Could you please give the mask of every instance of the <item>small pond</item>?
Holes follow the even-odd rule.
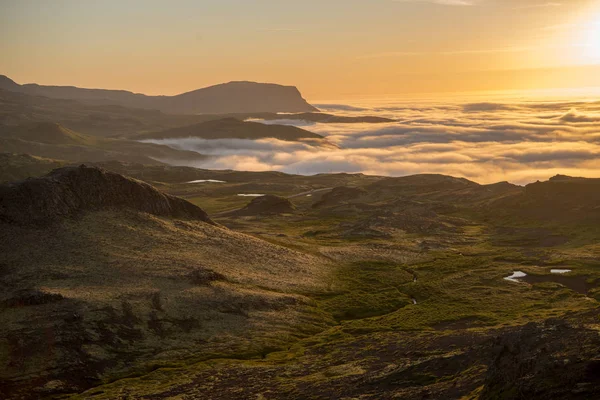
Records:
[[[599,281],[588,282],[589,276],[587,275],[566,275],[573,270],[563,269],[552,269],[550,275],[535,275],[527,274],[521,271],[513,271],[513,274],[503,279],[513,282],[524,282],[532,285],[538,283],[551,282],[560,284],[571,290],[583,294],[587,294],[590,290],[599,286]]]
[[[206,179],[208,180],[195,180],[187,182],[185,182],[189,184],[204,183],[226,183],[226,181],[216,180],[210,179]]]

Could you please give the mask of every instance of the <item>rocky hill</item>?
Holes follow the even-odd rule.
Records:
[[[328,262],[322,257],[305,253],[216,226],[201,209],[184,200],[163,193],[147,184],[96,168],[83,166],[61,168],[43,177],[0,186],[0,358],[0,399],[47,398],[81,391],[104,382],[147,373],[165,366],[216,358],[261,357],[274,350],[286,348],[291,342],[323,330],[332,324],[331,319],[316,308],[306,293],[325,290]]]
[[[600,179],[570,177],[562,175],[557,175],[544,182],[537,182],[527,185],[522,192],[517,195],[501,199],[494,204],[494,209],[522,217],[540,220],[563,220],[572,222],[584,219],[589,221],[600,219]]]
[[[208,87],[173,96],[151,96],[120,90],[88,89],[71,86],[46,86],[35,84],[18,84],[7,77],[0,75],[0,89],[52,98],[76,100],[93,104],[118,105],[128,107],[159,110],[167,113],[178,114],[212,114],[268,112],[310,112],[318,110],[303,99],[298,89],[292,86],[285,86],[274,84],[247,82],[231,82]]]
[[[124,207],[160,216],[196,219],[207,223],[214,224],[203,210],[182,199],[162,193],[145,183],[97,168],[82,165],[78,167],[67,167],[55,170],[46,176],[0,186],[0,220],[12,223],[25,224],[33,224],[48,223],[67,216],[75,216],[84,211],[97,210],[116,207]]]
[[[289,199],[274,195],[264,195],[266,196],[257,197],[242,209],[234,213],[237,215],[249,216],[250,215],[270,215],[290,213],[295,212],[295,207]]]

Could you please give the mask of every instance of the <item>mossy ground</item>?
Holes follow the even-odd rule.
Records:
[[[287,345],[266,353],[250,355],[240,354],[173,368],[165,367],[139,377],[117,380],[73,398],[163,398],[182,393],[191,396],[215,392],[241,398],[298,398],[306,387],[313,393],[305,398],[333,398],[344,393],[344,384],[361,382],[374,371],[384,375],[392,368],[403,370],[394,381],[394,388],[406,386],[406,394],[425,386],[435,390],[452,387],[462,388],[461,399],[478,398],[486,366],[475,362],[462,366],[463,359],[474,359],[469,346],[500,331],[515,329],[533,321],[542,321],[598,308],[597,291],[592,291],[589,297],[553,283],[527,284],[503,280],[516,270],[550,277],[549,269],[557,266],[573,268],[575,275],[586,275],[592,280],[600,279],[600,264],[586,256],[598,250],[591,238],[596,231],[569,231],[575,239],[550,248],[531,245],[498,245],[493,231],[484,225],[470,225],[453,237],[434,235],[429,236],[400,234],[393,241],[369,238],[348,240],[338,235],[340,224],[354,217],[318,216],[305,209],[304,214],[273,217],[217,218],[219,222],[280,245],[317,254],[344,254],[343,258],[352,261],[340,262],[333,256],[335,266],[327,276],[324,290],[308,294],[317,309],[336,322],[334,326],[303,338],[291,338]],[[437,250],[422,251],[417,244],[424,240],[441,245]],[[388,259],[368,260],[372,248],[388,255]],[[229,382],[239,393],[222,386],[223,381]],[[322,232],[313,235],[306,232]]]
[[[494,355],[482,344],[525,325],[598,309],[599,289],[592,289],[587,297],[553,281],[530,284],[503,280],[518,269],[534,276],[551,277],[550,268],[572,268],[571,276],[581,276],[593,283],[600,280],[600,232],[593,222],[562,223],[533,221],[502,215],[492,217],[467,209],[450,210],[445,216],[462,218],[469,222],[447,231],[409,233],[394,225],[386,237],[346,235],[347,226],[368,216],[368,208],[312,209],[320,195],[293,198],[298,210],[289,215],[236,217],[220,214],[247,204],[252,199],[236,196],[240,193],[265,193],[265,182],[215,184],[201,187],[165,181],[160,188],[184,196],[213,215],[229,232],[197,226],[189,222],[152,218],[134,213],[103,212],[68,221],[51,236],[42,231],[26,232],[26,239],[44,242],[33,254],[26,246],[3,263],[20,267],[21,284],[34,276],[47,289],[81,301],[110,302],[116,321],[104,334],[113,337],[139,329],[148,339],[142,348],[127,344],[117,350],[133,354],[131,365],[103,375],[99,385],[83,393],[58,397],[110,399],[121,398],[343,398],[350,386],[373,398],[387,388],[400,398],[421,398],[428,393],[435,398],[477,398],[483,392],[484,376]],[[207,268],[227,278],[199,289],[185,279],[195,267]],[[268,193],[289,196],[307,190],[305,177],[301,182]],[[392,208],[393,194],[374,203],[376,209]],[[106,316],[88,309],[87,319],[102,323]],[[139,319],[128,325],[121,320],[132,312]],[[42,272],[35,270],[37,258],[46,260]],[[64,277],[65,272],[80,280],[77,286]],[[141,350],[158,356],[140,359]],[[317,188],[333,183],[324,180]],[[361,179],[343,177],[354,183]],[[103,351],[102,345],[91,350]]]

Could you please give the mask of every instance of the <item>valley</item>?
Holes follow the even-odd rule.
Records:
[[[591,398],[596,395],[598,374],[598,330],[600,214],[598,180],[560,176],[524,187],[507,184],[481,185],[468,180],[439,175],[421,175],[396,178],[351,174],[290,175],[276,172],[220,171],[158,165],[150,166],[112,161],[62,169],[65,178],[40,178],[40,188],[62,187],[77,178],[89,182],[119,173],[148,183],[165,193],[182,197],[209,214],[204,222],[194,214],[162,213],[146,195],[135,195],[142,203],[128,203],[113,186],[78,186],[77,198],[84,199],[101,189],[104,202],[68,213],[51,222],[29,216],[10,220],[6,193],[1,196],[2,256],[3,312],[6,329],[2,357],[8,368],[2,377],[5,397],[83,398],[87,399],[200,397],[227,398],[512,398],[517,392],[528,398]],[[4,154],[2,171],[20,171],[21,177],[44,175],[62,162]],[[526,273],[528,279],[506,280],[515,270]],[[264,197],[242,197],[240,193],[268,194]],[[557,276],[551,269],[570,270]]]

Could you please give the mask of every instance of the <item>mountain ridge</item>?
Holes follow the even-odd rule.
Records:
[[[0,89],[60,99],[68,99],[89,102],[96,104],[112,104],[145,109],[154,109],[173,114],[213,114],[260,112],[310,112],[318,110],[307,102],[296,87],[269,83],[261,83],[246,81],[233,81],[197,89],[172,96],[161,95],[153,96],[122,90],[87,88],[72,86],[39,85],[34,83],[24,84],[19,84],[4,75],[0,75]]]

